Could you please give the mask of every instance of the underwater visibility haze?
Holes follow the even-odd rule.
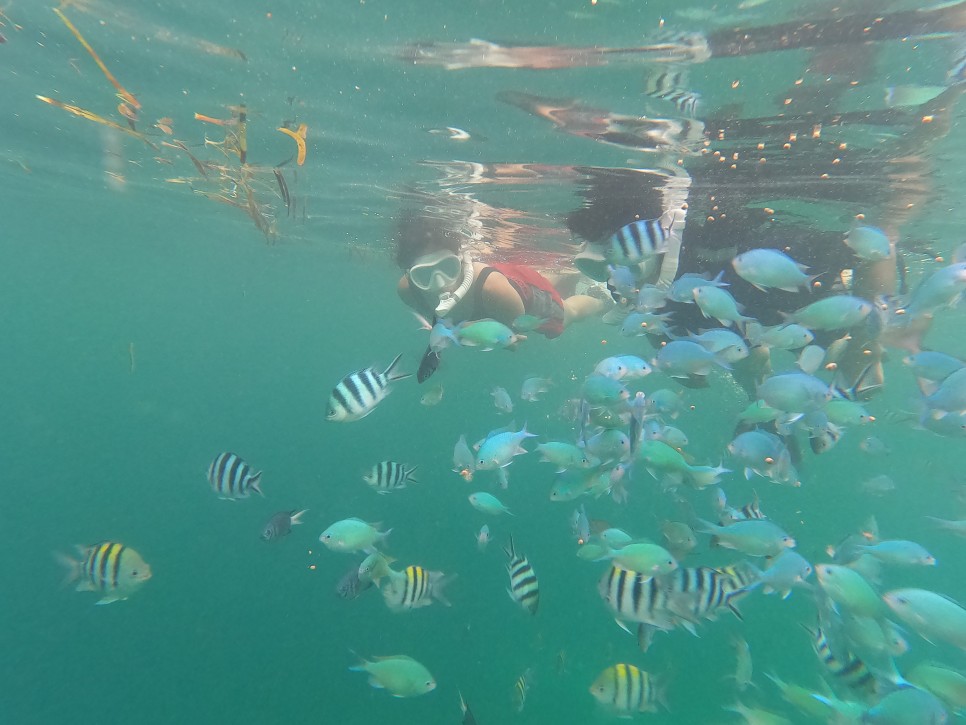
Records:
[[[966,289],[966,116],[966,2],[733,0],[552,0],[530,3],[357,0],[212,3],[6,0],[0,7],[0,192],[0,339],[3,345],[3,573],[0,723],[611,723],[949,723],[966,712],[966,553],[966,325],[960,300]]]

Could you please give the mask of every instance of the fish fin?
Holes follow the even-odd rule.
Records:
[[[701,637],[698,633],[694,622],[692,622],[686,619],[681,619],[678,623],[679,625],[695,637]]]
[[[262,474],[261,470],[255,474],[249,479],[249,486],[250,490],[257,492],[260,496],[264,497],[264,493],[262,491],[260,487],[260,479]]]
[[[400,352],[393,360],[383,373],[386,378],[390,381],[400,380],[412,376],[412,373],[399,373],[394,371],[402,356]]]
[[[632,630],[628,627],[626,623],[619,619],[614,619],[615,623],[623,630],[629,634],[633,634]]]
[[[112,594],[104,597],[94,604],[99,605],[105,605],[128,598],[121,596]]]
[[[66,586],[80,579],[82,571],[83,562],[75,559],[65,554],[56,551],[51,553],[56,561],[65,568],[65,575],[61,586]]]
[[[433,583],[432,596],[443,605],[450,608],[452,606],[450,602],[446,597],[443,591],[445,587],[458,577],[458,574],[454,574],[446,576],[439,572],[437,578]]]

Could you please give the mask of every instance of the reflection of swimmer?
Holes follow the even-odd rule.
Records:
[[[944,37],[952,33],[966,31],[966,3],[961,0],[922,9],[885,13],[878,8],[854,14],[790,21],[774,25],[727,27],[704,34],[696,33],[669,34],[656,43],[634,47],[612,48],[596,46],[503,46],[475,38],[465,43],[418,43],[406,47],[398,53],[401,59],[416,65],[436,65],[451,70],[474,68],[524,68],[538,70],[601,66],[618,63],[698,63],[714,58],[741,57],[776,51],[841,46],[855,47],[878,41],[912,38]]]
[[[570,322],[601,312],[609,302],[586,294],[575,294],[564,298],[553,282],[563,285],[564,279],[551,280],[528,265],[505,263],[487,263],[473,260],[469,252],[463,249],[458,234],[449,230],[443,222],[410,211],[402,214],[395,224],[395,258],[400,267],[408,271],[399,279],[398,294],[408,306],[430,319],[447,319],[453,322],[491,318],[509,326],[523,314],[544,321],[534,330],[548,337],[557,337]],[[421,365],[420,380],[425,380],[435,369],[439,357],[431,361],[424,358],[424,365],[432,365],[432,370],[424,373]]]

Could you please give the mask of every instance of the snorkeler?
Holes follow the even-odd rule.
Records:
[[[570,322],[600,313],[610,305],[605,295],[574,294],[564,298],[551,280],[530,266],[521,264],[475,261],[469,251],[461,244],[459,234],[441,221],[409,210],[401,214],[395,225],[395,259],[406,272],[399,280],[397,292],[407,305],[427,319],[436,320],[447,319],[453,323],[490,318],[511,327],[524,314],[536,323],[532,330],[550,338],[557,337]],[[422,360],[417,377],[421,383],[435,372],[439,362],[439,354],[428,349]]]

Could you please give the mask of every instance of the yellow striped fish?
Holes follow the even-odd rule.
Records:
[[[151,569],[136,551],[122,544],[114,542],[102,542],[88,547],[78,546],[79,560],[60,554],[56,556],[68,569],[68,583],[77,582],[76,591],[96,591],[104,595],[96,604],[106,604],[127,598],[130,594],[151,577]]]
[[[531,670],[528,668],[524,673],[520,675],[514,685],[513,694],[514,705],[517,712],[522,712],[525,706],[528,693],[530,688]]]
[[[638,712],[656,712],[658,702],[667,709],[662,685],[649,673],[633,665],[620,663],[608,668],[601,672],[590,688],[590,692],[599,703],[623,715]]]
[[[389,582],[382,589],[383,596],[388,607],[395,611],[409,610],[430,605],[434,598],[446,606],[451,606],[442,593],[442,588],[448,582],[442,571],[429,571],[419,566],[411,565],[401,572],[390,570],[388,574]]]
[[[511,536],[508,547],[503,548],[509,559],[507,566],[510,582],[510,587],[507,591],[511,598],[530,614],[536,614],[539,603],[539,584],[535,573],[526,557],[517,554],[514,549],[513,541]]]

